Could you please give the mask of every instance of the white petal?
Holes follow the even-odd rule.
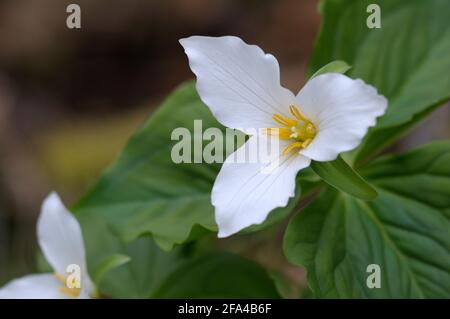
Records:
[[[309,81],[298,94],[297,99],[300,109],[317,127],[318,133],[310,145],[299,153],[317,161],[327,161],[334,160],[339,153],[351,150],[358,146],[367,132],[368,128],[376,124],[376,118],[382,115],[387,107],[387,101],[384,96],[377,94],[376,89],[360,80],[353,80],[345,75],[334,73],[321,75]]]
[[[75,264],[81,267],[82,277],[82,281],[91,281],[88,277],[85,258],[85,251],[81,228],[75,217],[67,210],[59,197],[56,193],[51,193],[45,200],[42,206],[41,214],[38,220],[37,228],[38,242],[46,258],[55,271],[62,275],[67,275],[66,268],[71,264]]]
[[[280,85],[280,75],[278,63],[274,56],[264,53],[258,46],[245,44],[240,38],[231,36],[213,37],[195,36],[179,40],[189,59],[190,67],[197,77],[197,90],[202,100],[210,109],[219,122],[228,127],[243,130],[250,128],[262,128],[273,127],[274,123],[271,117],[274,113],[278,113],[286,116],[290,105],[295,103],[295,97],[291,92]]]
[[[58,291],[61,285],[55,277],[51,274],[40,274],[36,275],[30,275],[17,279],[13,280],[0,289],[0,299],[64,299],[68,297]]]
[[[246,152],[254,154],[258,147],[258,139],[262,140],[267,139],[262,136],[253,136],[240,148],[233,154],[229,156],[223,165],[216,179],[212,192],[212,203],[215,207],[215,216],[219,229],[218,237],[226,237],[237,232],[250,225],[262,223],[274,208],[286,206],[289,198],[294,196],[296,172],[310,165],[310,158],[295,154],[285,156],[278,153],[276,157],[271,157],[271,163],[279,159],[278,169],[269,172],[264,170],[268,163],[232,163],[232,157],[246,157],[242,154]],[[280,148],[287,146],[283,140]]]

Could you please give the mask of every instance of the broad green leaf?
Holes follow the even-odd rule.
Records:
[[[322,67],[311,76],[311,78],[313,78],[319,75],[327,73],[339,73],[343,74],[347,72],[351,67],[346,62],[342,61],[334,61],[329,63]]]
[[[443,103],[450,98],[450,60],[448,56],[450,49],[450,25],[448,21],[448,12],[450,12],[450,2],[439,0],[412,0],[408,1],[398,0],[330,0],[321,2],[323,22],[320,34],[313,52],[308,74],[313,73],[325,64],[334,60],[345,60],[353,66],[348,75],[354,78],[360,78],[376,87],[389,101],[389,106],[385,115],[379,119],[377,127],[370,131],[363,146],[364,154],[356,158],[362,160],[374,152],[380,150],[380,145],[387,146],[386,129],[393,128],[394,133],[412,126],[404,123],[418,119],[417,114],[425,114],[427,110]],[[370,14],[366,12],[368,4],[377,3],[381,9],[381,29],[369,29],[365,23]],[[371,145],[369,149],[364,145]],[[392,138],[387,142],[393,142]]]
[[[174,244],[179,244],[200,235],[206,231],[215,231],[214,210],[210,202],[210,192],[221,164],[187,163],[175,164],[171,158],[171,149],[178,141],[171,141],[172,131],[176,128],[185,127],[193,134],[194,128],[194,120],[202,120],[203,131],[212,127],[225,130],[212,116],[197,94],[193,83],[189,83],[177,89],[132,137],[119,158],[100,178],[90,191],[74,208],[75,213],[80,217],[86,214],[96,216],[113,229],[116,235],[129,242],[144,234],[152,235],[158,245],[167,250],[172,248]],[[272,212],[266,224],[255,229],[260,229],[280,220],[294,207],[299,197],[300,189],[298,186],[296,197],[292,199],[287,207],[277,209]],[[201,159],[201,153],[194,154],[195,158]],[[203,147],[210,142],[203,141]],[[217,152],[225,152],[225,147]]]
[[[151,291],[158,282],[159,278],[163,277],[164,271],[170,269],[171,265],[176,263],[178,251],[167,255],[165,259],[167,264],[160,264],[160,259],[161,252],[150,237],[143,237],[130,243],[124,243],[112,227],[100,216],[92,212],[87,212],[77,216],[82,228],[86,251],[89,272],[102,296],[117,298],[148,298]],[[103,269],[105,264],[110,260],[114,260],[115,256],[127,256],[130,260],[115,267],[109,267]],[[161,272],[156,278],[152,278],[152,270],[156,268]]]
[[[332,186],[344,192],[364,200],[371,200],[377,197],[377,192],[355,171],[339,156],[336,160],[328,162],[312,162],[311,166],[315,173],[321,177],[325,181]]]
[[[131,260],[129,256],[124,255],[120,254],[114,254],[104,259],[97,267],[97,268],[95,272],[94,281],[98,284],[100,283],[102,278],[104,274],[111,270],[120,266],[130,261]]]
[[[450,202],[450,140],[438,141],[415,149],[404,154],[385,156],[375,161],[365,168],[362,173],[377,186],[387,191],[390,191],[435,207],[449,214]]]
[[[377,298],[447,298],[450,294],[450,168],[450,142],[438,142],[412,151],[405,154],[381,158],[366,168],[363,173],[377,188],[379,195],[374,201],[366,202],[353,198],[329,188],[307,207],[292,219],[286,232],[284,243],[284,250],[289,260],[295,264],[306,266],[308,273],[308,283],[317,297],[331,297],[352,298],[356,297]],[[366,283],[369,274],[366,267],[372,263],[380,266],[381,288],[369,289]]]
[[[378,153],[384,148],[389,145],[407,132],[407,130],[423,119],[429,114],[433,112],[441,104],[437,104],[420,113],[415,115],[411,120],[401,125],[386,128],[377,130],[377,134],[373,136],[373,138],[368,139],[366,143],[362,144],[357,153],[357,157],[353,158],[354,163],[359,166],[363,166],[364,164],[372,159],[373,155]],[[354,154],[348,154],[351,155],[356,155]]]
[[[150,236],[142,237],[130,243],[122,243],[99,219],[87,219],[85,214],[81,220],[85,240],[87,244],[88,262],[92,269],[101,269],[101,274],[95,276],[97,284],[102,296],[116,298],[191,298],[198,297],[211,298],[215,297],[244,298],[274,298],[278,296],[274,284],[268,274],[258,265],[241,257],[225,253],[204,254],[200,257],[194,255],[188,247],[180,246],[169,252],[162,251]]]
[[[176,248],[170,252],[164,252],[155,244],[152,238],[148,237],[143,237],[126,244],[116,240],[118,238],[113,236],[107,241],[109,245],[113,244],[118,246],[113,250],[105,252],[100,252],[105,255],[121,253],[131,258],[128,262],[114,268],[110,268],[102,274],[101,281],[97,282],[98,288],[103,296],[114,298],[151,298],[155,292],[169,275],[190,257],[184,255],[182,250]],[[93,259],[95,265],[95,252],[98,252],[98,248],[89,249],[89,245],[90,241],[88,241],[88,263]]]
[[[239,257],[228,254],[217,254],[206,255],[196,258],[184,264],[169,275],[159,289],[154,294],[154,298],[280,298],[273,282],[265,271],[254,263]]]

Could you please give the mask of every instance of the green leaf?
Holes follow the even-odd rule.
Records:
[[[372,157],[403,135],[412,127],[423,119],[429,114],[433,112],[441,104],[435,104],[435,105],[416,115],[409,121],[401,125],[386,128],[378,130],[376,135],[366,141],[366,143],[362,144],[353,160],[354,163],[359,166],[363,166],[364,164],[372,159]]]
[[[175,164],[171,158],[171,149],[179,141],[171,141],[172,130],[181,127],[187,128],[190,132],[194,132],[194,120],[202,120],[202,130],[213,127],[225,130],[213,117],[206,106],[201,101],[192,82],[177,89],[136,133],[130,140],[117,161],[104,173],[90,191],[74,208],[74,212],[80,217],[86,214],[96,216],[113,229],[116,235],[129,242],[144,234],[151,235],[162,248],[168,250],[207,231],[216,231],[217,226],[214,221],[214,209],[210,202],[210,193],[216,176],[222,164],[190,163]],[[277,222],[293,208],[300,195],[300,188],[297,188],[297,196],[290,201],[288,206],[274,210],[265,224],[252,230],[258,230]],[[210,142],[203,141],[203,147]],[[201,157],[200,153],[195,158]]]
[[[317,297],[365,298],[448,298],[450,292],[450,211],[450,142],[446,141],[429,145],[401,155],[388,156],[375,161],[362,172],[378,189],[379,195],[374,201],[366,202],[353,198],[329,188],[301,212],[292,219],[285,234],[284,245],[285,254],[292,263],[305,266],[308,272],[308,283]],[[381,271],[381,288],[369,289],[366,283],[369,274],[366,267],[371,264],[379,264]]]
[[[181,262],[186,258],[182,249],[175,249],[168,253],[162,252],[149,235],[128,243],[123,242],[114,229],[100,216],[94,211],[88,211],[78,216],[83,233],[84,241],[86,245],[86,251],[89,274],[96,281],[97,287],[102,296],[117,298],[149,298],[154,291],[158,288],[164,278]],[[116,256],[126,256],[131,260],[116,267],[103,267],[111,260],[115,260]],[[98,272],[102,272],[98,279]]]
[[[339,73],[343,74],[347,72],[351,67],[346,62],[342,61],[333,61],[322,67],[311,76],[311,78],[313,78],[319,75],[327,73]]]
[[[118,267],[109,269],[103,274],[103,278],[99,283],[99,289],[103,295],[114,298],[152,298],[157,289],[162,285],[166,278],[179,266],[189,259],[189,256],[184,256],[182,249],[175,249],[168,253],[161,250],[150,237],[142,237],[128,244],[115,242],[119,247],[105,254],[115,254],[117,250],[121,253],[130,257],[130,261]],[[92,250],[88,256],[92,256],[95,250]],[[114,242],[111,240],[109,244]]]
[[[312,74],[323,65],[334,60],[345,60],[353,66],[348,75],[354,78],[360,78],[376,87],[389,101],[389,106],[385,115],[379,119],[377,127],[370,130],[361,148],[364,154],[356,156],[359,162],[394,141],[386,131],[391,128],[393,133],[413,127],[404,123],[420,119],[416,116],[446,102],[450,97],[450,60],[447,55],[450,50],[450,24],[448,23],[449,1],[433,0],[424,1],[420,0],[379,0],[375,2],[381,7],[381,29],[369,29],[366,25],[366,20],[370,13],[366,12],[367,6],[374,2],[370,0],[329,0],[320,2],[323,21],[320,34],[315,46],[309,68],[309,74]]]
[[[273,282],[265,271],[254,263],[239,257],[228,254],[216,254],[206,255],[196,258],[184,264],[173,272],[164,282],[154,295],[155,298],[280,298]]]
[[[355,171],[339,156],[336,160],[328,162],[320,162],[312,161],[311,166],[315,173],[321,177],[325,181],[332,186],[344,192],[364,200],[372,200],[377,197],[377,192]]]
[[[278,297],[275,286],[270,277],[260,266],[255,263],[240,257],[226,253],[218,253],[195,256],[189,247],[181,246],[176,248],[169,252],[162,251],[155,243],[151,237],[142,237],[128,244],[120,242],[117,237],[106,228],[101,226],[95,218],[87,220],[85,214],[82,220],[83,231],[88,247],[88,261],[91,269],[100,269],[101,273],[96,276],[97,284],[102,296],[116,298],[220,298],[274,298]]]
[[[110,256],[109,256],[102,261],[97,267],[94,278],[96,284],[99,284],[104,274],[111,270],[120,266],[130,261],[131,259],[130,257],[125,255],[119,254],[114,254]]]
[[[442,210],[447,213],[450,206],[450,140],[434,142],[429,144],[415,149],[404,154],[385,156],[375,161],[365,168],[362,173],[377,186],[383,188],[384,190],[400,194],[406,197],[411,198]]]

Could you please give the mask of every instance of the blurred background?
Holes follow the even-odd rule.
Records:
[[[178,39],[191,35],[237,35],[275,55],[280,61],[282,84],[295,92],[302,86],[306,67],[320,24],[316,0],[76,0],[0,0],[0,286],[8,280],[35,270],[35,254],[36,250],[35,225],[42,199],[52,190],[56,190],[68,205],[76,201],[109,163],[114,159],[133,132],[172,89],[184,81],[193,78]],[[262,262],[281,270],[301,286],[305,283],[303,270],[286,265],[281,253],[281,242],[263,243],[256,241],[245,247],[231,248]],[[449,137],[450,108],[446,107],[437,112],[393,148],[406,149],[433,139]],[[67,29],[66,24],[66,6],[75,2],[81,6],[81,29]]]

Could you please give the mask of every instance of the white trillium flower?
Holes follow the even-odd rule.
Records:
[[[42,274],[28,275],[18,279],[13,280],[0,289],[0,299],[57,299],[80,298],[89,298],[94,290],[94,286],[87,272],[84,243],[80,226],[78,222],[75,218],[66,208],[59,197],[56,193],[51,193],[44,201],[42,207],[40,216],[37,223],[37,234],[39,246],[47,260],[54,270],[54,274]],[[75,273],[77,269],[80,273]],[[77,276],[79,280],[73,276]]]
[[[309,166],[311,161],[330,161],[336,159],[340,153],[351,150],[358,146],[370,127],[375,125],[377,117],[383,114],[387,106],[386,98],[378,94],[375,88],[359,80],[354,80],[342,74],[332,73],[320,75],[308,81],[296,96],[289,90],[281,86],[279,66],[275,57],[265,53],[258,46],[245,44],[240,38],[231,36],[215,37],[194,36],[179,40],[189,59],[190,66],[197,79],[197,90],[202,100],[209,108],[218,121],[225,126],[233,129],[252,128],[251,132],[244,129],[245,133],[251,134],[257,129],[259,133],[250,137],[246,143],[226,159],[215,181],[212,191],[212,203],[215,208],[215,216],[219,230],[218,237],[226,237],[237,232],[250,225],[262,223],[274,208],[286,206],[290,197],[294,197],[295,177],[300,170]],[[263,173],[266,163],[236,163],[232,160],[246,151],[257,152],[258,140],[265,139],[271,140],[276,138],[279,146],[278,169],[271,174]]]

